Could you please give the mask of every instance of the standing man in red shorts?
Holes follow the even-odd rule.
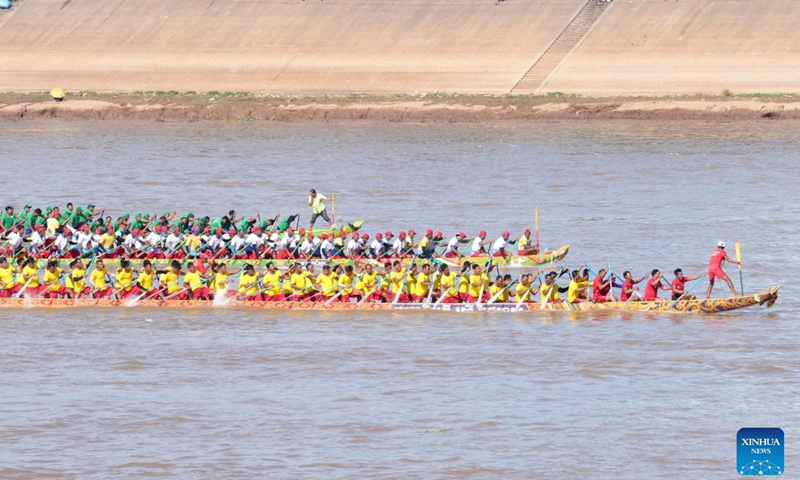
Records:
[[[730,258],[725,250],[725,245],[724,241],[719,241],[717,247],[718,247],[711,255],[709,263],[708,276],[709,274],[709,286],[707,290],[707,299],[710,298],[714,285],[715,279],[719,278],[725,281],[735,296],[739,295],[734,286],[732,281],[722,269],[723,262],[727,261],[727,262],[739,265],[740,263]]]

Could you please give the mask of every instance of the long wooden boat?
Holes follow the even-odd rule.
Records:
[[[444,263],[449,265],[453,268],[460,268],[464,262],[476,263],[485,266],[491,260],[493,265],[510,268],[523,268],[549,265],[556,261],[564,259],[569,252],[570,246],[566,245],[556,250],[528,256],[511,255],[507,258],[486,256],[480,257],[417,259],[415,263],[419,265],[423,263]],[[362,258],[354,260],[349,258],[323,259],[293,259],[287,260],[265,259],[246,260],[220,258],[213,260],[218,263],[224,263],[231,267],[235,267],[247,264],[251,264],[257,267],[264,267],[272,261],[279,268],[287,267],[291,263],[300,262],[304,264],[311,264],[321,268],[324,265],[361,265],[370,264],[376,267],[382,267],[386,262],[400,260],[403,266],[409,266],[412,257],[406,257],[401,259],[393,258],[374,259]],[[113,258],[102,258],[108,270],[113,271],[117,268],[119,259]],[[171,260],[153,259],[152,262],[157,269],[166,268]],[[130,261],[134,267],[141,265],[143,260],[135,259]],[[67,265],[72,259],[59,259],[60,264]],[[38,265],[40,266],[47,262],[47,259],[38,259]]]
[[[538,303],[524,304],[519,307],[512,303],[496,304],[407,304],[365,303],[361,304],[338,302],[327,304],[320,302],[300,302],[226,301],[222,303],[211,301],[187,300],[147,300],[135,302],[128,300],[96,299],[86,299],[0,298],[0,307],[67,308],[94,307],[127,307],[178,308],[243,307],[272,310],[352,311],[403,310],[414,311],[429,310],[455,312],[465,312],[488,311],[511,312],[574,311],[582,312],[603,311],[702,313],[721,313],[759,305],[773,306],[778,297],[779,286],[774,286],[754,295],[703,300],[660,301],[650,302],[619,302],[568,304],[564,303],[548,304],[544,308]]]

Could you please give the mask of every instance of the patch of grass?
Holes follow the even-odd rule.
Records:
[[[729,97],[733,96],[733,93],[728,89],[724,89],[722,93],[722,96],[725,97]]]

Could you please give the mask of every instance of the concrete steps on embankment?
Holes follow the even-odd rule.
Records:
[[[599,3],[594,0],[588,0],[567,26],[538,59],[534,63],[528,71],[519,81],[512,90],[513,93],[538,93],[550,75],[573,50],[587,34],[610,4],[605,2]]]

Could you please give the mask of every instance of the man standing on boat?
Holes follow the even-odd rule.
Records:
[[[326,206],[324,202],[328,198],[323,195],[317,193],[315,189],[311,189],[308,203],[312,210],[312,215],[309,226],[309,230],[312,230],[315,222],[318,217],[321,217],[330,224],[331,229],[334,224],[329,217],[326,211]]]
[[[739,295],[732,281],[722,269],[722,265],[725,261],[739,265],[740,263],[730,258],[725,251],[725,241],[719,241],[716,250],[711,255],[709,263],[708,276],[709,274],[709,286],[707,290],[707,299],[710,298],[716,278],[719,278],[725,281],[735,297]]]

